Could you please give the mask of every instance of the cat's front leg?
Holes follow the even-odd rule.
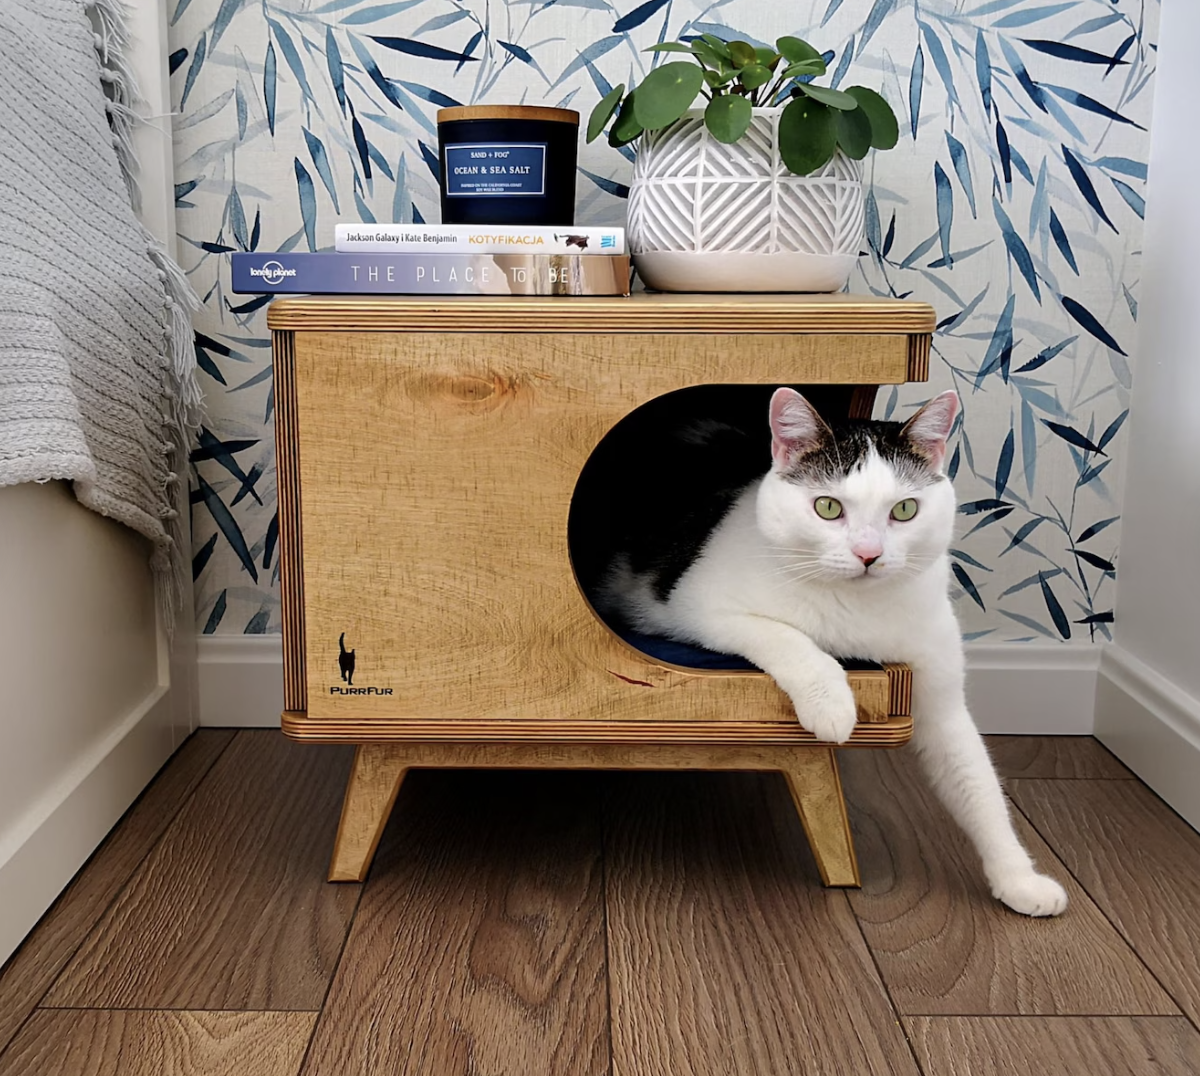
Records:
[[[724,652],[740,654],[771,675],[792,701],[800,724],[821,740],[840,744],[849,738],[857,721],[857,705],[845,672],[837,661],[819,648],[807,635],[788,624],[768,617],[743,614],[725,616],[707,634],[706,645]]]
[[[984,743],[968,711],[965,700],[961,646],[956,629],[945,636],[943,649],[930,651],[923,659],[913,661],[913,743],[933,791],[971,840],[979,854],[993,895],[1014,911],[1031,916],[1055,916],[1065,910],[1069,898],[1060,883],[1040,873],[1017,836],[1001,786]]]

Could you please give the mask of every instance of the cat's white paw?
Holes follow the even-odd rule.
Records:
[[[857,706],[853,693],[843,671],[839,667],[835,675],[812,682],[791,694],[801,725],[822,741],[841,743],[849,739],[857,720]]]
[[[1064,888],[1052,878],[1031,871],[1014,879],[993,886],[993,895],[1012,910],[1024,915],[1036,917],[1058,916],[1067,908],[1068,897]]]

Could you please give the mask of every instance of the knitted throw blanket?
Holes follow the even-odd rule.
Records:
[[[179,473],[186,473],[188,436],[200,398],[194,381],[189,308],[196,302],[180,272],[139,223],[133,210],[137,195],[130,135],[134,87],[123,58],[128,42],[117,0],[3,0],[0,4],[0,485],[70,479],[79,502],[136,530],[154,543],[153,566],[162,576],[158,590],[168,625],[182,586],[191,584],[172,500]]]

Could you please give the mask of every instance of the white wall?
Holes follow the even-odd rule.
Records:
[[[1195,264],[1200,245],[1200,209],[1195,178],[1200,174],[1200,146],[1195,137],[1195,102],[1200,99],[1200,5],[1193,0],[1164,0],[1161,15],[1140,300],[1138,356],[1132,398],[1116,608],[1115,645],[1104,658],[1097,702],[1097,734],[1195,825],[1200,825],[1200,342],[1195,315],[1200,306],[1200,277]]]

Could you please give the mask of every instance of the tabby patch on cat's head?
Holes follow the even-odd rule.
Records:
[[[958,411],[959,399],[953,389],[931,400],[906,423],[865,420],[826,423],[803,397],[793,389],[779,388],[771,399],[770,415],[773,457],[777,473],[785,479],[813,486],[829,486],[864,465],[872,453],[892,466],[901,479],[916,489],[943,480],[942,467],[945,456],[946,441]]]

